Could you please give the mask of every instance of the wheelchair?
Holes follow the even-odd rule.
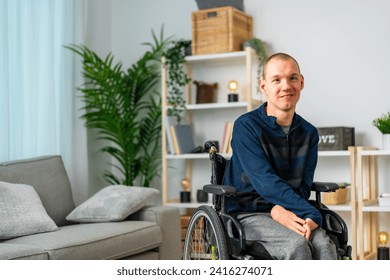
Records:
[[[237,214],[228,214],[225,209],[226,197],[236,195],[236,189],[231,186],[226,186],[222,185],[226,165],[228,160],[218,153],[213,141],[207,141],[204,146],[205,151],[209,151],[209,157],[211,161],[211,184],[205,185],[202,190],[212,195],[212,206],[202,205],[197,208],[192,215],[189,222],[184,242],[183,255],[183,260],[229,260],[233,259],[244,260],[249,259],[272,260],[273,258],[260,242],[246,240],[243,228],[236,218]],[[309,201],[318,208],[323,217],[323,222],[322,227],[337,246],[338,259],[351,259],[352,248],[348,244],[348,230],[345,222],[339,215],[331,210],[321,203],[321,192],[328,192],[337,190],[340,187],[334,183],[314,182],[311,190],[315,192],[315,200]]]

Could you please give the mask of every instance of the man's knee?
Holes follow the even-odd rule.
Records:
[[[287,259],[294,260],[311,260],[313,251],[312,250],[312,246],[310,242],[304,237],[299,235],[294,235],[294,236],[289,243],[289,247],[287,252]]]

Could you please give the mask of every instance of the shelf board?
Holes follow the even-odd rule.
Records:
[[[337,156],[344,157],[342,156],[348,157],[349,155],[349,151],[318,151],[318,156],[321,157],[333,157]],[[191,158],[195,159],[200,158],[208,158],[207,154],[205,153],[204,152],[205,156],[200,156],[203,154],[193,154],[173,155],[167,155],[167,158],[178,158],[176,159],[182,158],[186,158],[190,159]],[[371,155],[390,155],[390,150],[371,150],[369,151],[362,151],[362,155],[366,156]]]
[[[188,208],[193,209],[191,208],[196,208],[202,205],[207,205],[211,206],[211,204],[209,203],[195,203],[197,202],[189,203],[182,203],[178,202],[176,203],[168,203],[164,205],[166,205],[175,207],[180,208]],[[329,205],[328,208],[334,211],[351,211],[351,206],[349,205]],[[389,209],[390,212],[390,207],[388,207]]]
[[[194,153],[192,154],[182,154],[176,155],[168,154],[166,155],[166,159],[175,159],[173,160],[182,159],[208,159],[208,153]]]
[[[245,51],[238,51],[236,52],[221,53],[215,54],[196,55],[184,57],[187,62],[202,62],[206,61],[209,62],[214,60],[218,60],[237,59],[243,59],[247,56]]]
[[[211,204],[209,203],[195,203],[197,202],[189,203],[182,203],[179,202],[175,203],[167,203],[164,205],[169,206],[180,208],[187,209],[193,209],[198,207],[202,205],[207,205],[211,206]]]
[[[327,205],[327,206],[330,210],[337,211],[348,211],[348,212],[352,211],[352,208],[350,204],[340,204],[336,205]]]
[[[373,155],[377,156],[384,155],[390,155],[390,150],[363,150],[362,152],[361,150],[361,155],[364,156],[368,156]]]
[[[363,206],[362,210],[364,211],[362,212],[390,212],[390,206],[380,206],[379,204],[376,204],[368,206]]]
[[[339,150],[337,151],[320,151],[318,152],[318,156],[323,157],[330,156],[334,157],[332,156],[349,156],[350,154],[348,150]]]
[[[182,154],[176,155],[168,154],[166,155],[166,159],[176,160],[183,159],[209,159],[209,154],[207,153],[195,153],[193,154]],[[230,158],[231,156],[231,154],[229,154],[223,153],[222,156],[226,158]]]
[[[177,155],[167,154],[166,157],[168,159],[208,159],[208,153],[196,153],[192,154],[181,154]],[[349,156],[349,152],[347,151],[319,151],[318,155],[321,157],[332,156]],[[224,156],[226,158],[230,158],[232,154],[228,154],[224,153],[220,155]]]
[[[190,104],[186,105],[186,109],[194,111],[195,110],[215,109],[220,109],[239,108],[246,108],[248,104],[247,102],[228,102],[224,103],[214,103],[194,104]]]

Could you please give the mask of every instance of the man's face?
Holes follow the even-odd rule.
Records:
[[[289,59],[285,60],[276,58],[268,62],[265,79],[262,79],[260,83],[260,87],[263,93],[267,96],[268,108],[271,112],[280,111],[288,112],[289,111],[295,111],[296,104],[299,100],[301,91],[304,86],[304,78],[300,73],[298,67],[294,61]]]

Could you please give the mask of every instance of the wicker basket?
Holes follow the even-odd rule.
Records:
[[[322,199],[322,203],[326,204],[324,205],[329,205],[344,204],[347,202],[347,198],[348,188],[344,187],[346,188],[341,188],[337,190],[334,192],[327,192],[323,193]]]
[[[253,20],[252,17],[230,6],[228,7],[224,7],[197,11],[192,13],[192,55],[219,53],[237,51],[242,50],[242,45],[244,41],[252,38],[252,24]]]

